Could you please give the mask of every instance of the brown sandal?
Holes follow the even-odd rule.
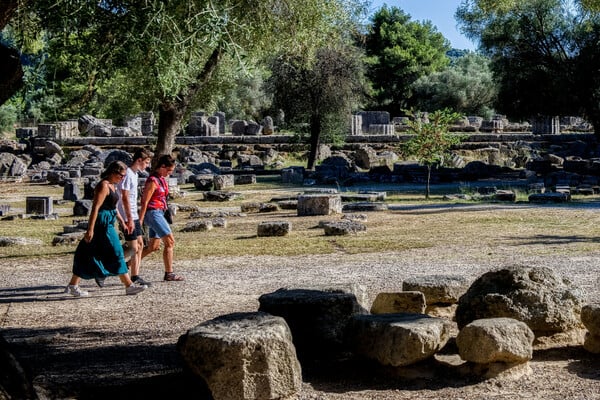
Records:
[[[182,276],[178,275],[173,272],[166,272],[164,276],[164,281],[184,281],[184,279]]]

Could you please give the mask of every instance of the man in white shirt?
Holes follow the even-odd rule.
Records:
[[[138,209],[138,172],[146,170],[150,163],[152,155],[143,149],[139,149],[134,152],[132,165],[127,169],[126,176],[121,181],[118,186],[120,198],[117,207],[126,224],[124,233],[127,244],[126,258],[131,255],[130,261],[128,263],[130,270],[131,280],[135,283],[143,285],[151,286],[150,282],[146,281],[139,275],[140,269],[142,251],[144,246],[142,228],[139,220]]]

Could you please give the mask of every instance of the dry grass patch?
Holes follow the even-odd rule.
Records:
[[[597,223],[597,198],[591,197],[565,205],[553,206],[538,206],[526,204],[489,204],[469,202],[415,201],[415,194],[396,195],[387,201],[396,205],[387,211],[367,213],[367,231],[345,236],[328,237],[318,225],[321,220],[340,220],[340,215],[306,217],[298,217],[295,210],[227,217],[228,226],[205,232],[181,232],[181,228],[191,221],[189,212],[179,212],[173,227],[176,240],[176,257],[182,261],[214,256],[297,256],[315,254],[345,253],[350,254],[396,252],[419,248],[444,249],[460,246],[463,250],[484,257],[494,253],[494,247],[513,247],[515,252],[533,255],[550,255],[556,251],[574,255],[592,250],[597,247],[600,228]],[[51,246],[53,237],[63,231],[63,226],[73,223],[72,203],[53,206],[60,218],[56,220],[0,220],[0,236],[16,236],[42,240],[43,246],[13,246],[0,249],[0,258],[6,259],[59,257],[68,256],[74,251],[74,246]],[[239,186],[234,189],[243,193],[244,199],[222,203],[201,201],[203,194],[184,184],[181,190],[186,194],[173,202],[184,205],[192,205],[202,210],[239,212],[241,203],[252,201],[268,201],[275,197],[292,196],[302,191],[302,187],[282,186],[268,177],[259,184]],[[11,203],[11,210],[24,209],[26,195],[49,195],[56,199],[62,197],[62,188],[57,186],[16,183],[7,186],[0,196],[0,204]],[[287,237],[256,237],[259,222],[285,220],[292,222],[292,231]]]

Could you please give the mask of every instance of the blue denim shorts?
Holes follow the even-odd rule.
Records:
[[[144,220],[144,224],[148,226],[149,230],[148,233],[150,238],[162,238],[167,235],[172,233],[170,226],[164,217],[164,210],[153,209],[151,210],[147,210]]]

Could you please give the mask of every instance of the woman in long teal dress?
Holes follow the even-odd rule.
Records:
[[[89,295],[87,291],[82,290],[79,286],[81,279],[90,279],[118,275],[121,281],[126,287],[126,294],[133,295],[145,290],[147,286],[134,284],[130,279],[118,233],[115,226],[117,218],[123,227],[125,223],[116,208],[119,196],[115,186],[125,175],[127,166],[119,161],[113,161],[101,175],[102,180],[95,186],[94,197],[87,230],[76,250],[73,263],[73,274],[65,293],[78,297]]]

